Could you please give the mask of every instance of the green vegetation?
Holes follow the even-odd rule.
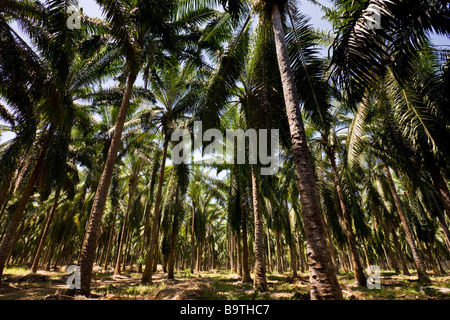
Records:
[[[431,33],[450,36],[450,6],[448,1],[359,1],[335,0],[327,7],[315,0],[333,31],[315,30],[299,1],[275,0],[248,1],[234,0],[96,0],[103,16],[93,18],[79,12],[80,28],[70,28],[75,0],[15,1],[0,1],[0,298],[82,297],[100,299],[218,299],[229,300],[286,299],[448,299],[450,260],[450,100],[449,51],[432,44]],[[247,133],[257,139],[231,151],[218,140],[230,131]],[[203,139],[180,164],[179,133],[196,138],[200,122]],[[67,291],[67,266],[76,265],[77,291]],[[373,280],[372,265],[380,269],[381,288],[370,290],[366,283]],[[366,23],[371,8],[381,14],[379,26]],[[229,161],[186,161],[213,155]],[[277,170],[266,174],[269,165]]]

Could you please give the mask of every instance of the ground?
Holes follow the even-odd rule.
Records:
[[[175,280],[167,280],[161,270],[155,274],[151,285],[141,285],[139,273],[128,270],[119,276],[113,276],[111,271],[106,272],[96,267],[92,287],[93,299],[112,300],[148,299],[159,300],[245,300],[265,299],[274,300],[302,300],[309,299],[309,293],[308,274],[300,273],[298,277],[294,279],[288,274],[268,273],[268,291],[262,292],[254,291],[251,284],[242,283],[237,275],[223,271],[200,272],[199,274],[190,274],[189,270],[175,274]],[[370,290],[366,287],[355,287],[352,273],[339,273],[339,281],[343,290],[344,298],[350,300],[388,300],[392,299],[411,300],[450,300],[450,275],[431,275],[432,284],[421,285],[416,281],[417,277],[413,274],[409,276],[398,275],[391,272],[381,271],[381,288]],[[0,300],[34,300],[87,299],[80,296],[73,297],[72,291],[68,291],[66,282],[69,275],[65,273],[65,268],[49,271],[38,271],[36,275],[31,275],[29,269],[21,268],[11,268],[5,270],[0,287]]]

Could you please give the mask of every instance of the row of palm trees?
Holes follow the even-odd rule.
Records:
[[[201,270],[225,265],[238,271],[244,282],[251,281],[250,270],[254,270],[254,288],[267,290],[266,272],[275,259],[280,272],[288,256],[293,275],[308,265],[312,299],[342,299],[342,293],[336,276],[339,265],[354,270],[357,285],[365,285],[364,265],[375,261],[406,274],[411,260],[421,282],[428,282],[427,265],[440,272],[447,267],[450,245],[450,233],[447,226],[450,210],[449,174],[448,53],[443,62],[429,42],[428,32],[434,31],[448,36],[448,3],[441,1],[362,1],[334,1],[334,7],[323,10],[336,31],[335,37],[324,39],[310,27],[294,1],[133,1],[97,1],[104,13],[104,20],[81,16],[82,29],[67,29],[68,7],[76,1],[5,1],[0,18],[0,95],[8,107],[1,105],[1,118],[16,136],[2,146],[0,204],[2,229],[0,251],[0,277],[8,261],[29,262],[36,273],[43,254],[48,265],[76,260],[81,270],[81,294],[90,295],[94,263],[113,266],[116,275],[128,264],[138,263],[144,284],[150,283],[159,260],[167,269],[169,278],[173,278],[175,267]],[[168,165],[173,145],[171,133],[182,126],[192,132],[194,120],[203,120],[203,129],[279,129],[282,149],[280,170],[276,176],[259,176],[259,165],[193,164]],[[373,30],[366,25],[367,6],[376,5],[382,14],[382,28]],[[320,59],[316,43],[327,41],[333,50],[331,59]],[[14,19],[31,41],[25,41],[9,23]],[[214,178],[204,172],[207,167],[226,174],[224,179]],[[135,85],[142,78],[143,88]]]

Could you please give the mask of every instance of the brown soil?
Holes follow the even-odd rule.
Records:
[[[124,275],[114,276],[110,273],[104,273],[99,269],[93,278],[92,289],[93,295],[88,298],[77,295],[77,291],[67,290],[66,283],[68,276],[62,269],[54,271],[40,271],[36,274],[10,274],[6,272],[0,285],[0,300],[45,300],[94,299],[107,300],[140,299],[165,300],[227,299],[270,299],[305,300],[309,299],[309,286],[307,274],[301,274],[298,278],[292,279],[287,274],[283,275],[273,274],[268,276],[269,291],[255,296],[251,284],[243,284],[236,275],[206,272],[191,276],[178,275],[175,280],[167,280],[162,270],[154,275],[152,286],[141,286],[139,274],[128,271]],[[419,299],[450,300],[450,275],[436,275],[432,277],[432,284],[423,286],[416,282],[416,276],[408,276],[387,274],[382,276],[382,290],[372,290],[354,286],[352,277],[345,275],[339,276],[345,299],[354,300],[381,299],[400,299],[415,300]]]
[[[159,300],[190,300],[199,299],[203,296],[205,292],[212,292],[212,288],[210,283],[204,282],[194,279],[194,280],[179,282],[164,282],[167,283],[171,283],[168,287],[158,291],[154,297],[154,299]]]

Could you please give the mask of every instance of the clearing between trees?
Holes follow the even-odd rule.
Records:
[[[308,277],[308,273],[300,273],[296,279],[288,274],[272,273],[267,273],[268,288],[266,292],[255,291],[251,283],[243,283],[238,275],[225,271],[204,271],[192,274],[187,270],[175,274],[175,280],[166,279],[165,274],[159,270],[154,275],[152,285],[141,285],[141,274],[131,270],[124,271],[122,275],[114,276],[112,270],[106,272],[97,267],[93,275],[92,296],[88,298],[78,295],[72,290],[67,290],[67,280],[69,276],[65,271],[65,267],[49,271],[40,271],[36,274],[31,274],[29,269],[21,268],[14,268],[6,269],[4,280],[0,285],[0,300],[83,300],[87,299],[108,300],[310,300]],[[417,275],[413,273],[408,276],[397,274],[387,271],[381,271],[381,289],[370,290],[366,287],[357,287],[354,283],[354,277],[352,273],[339,272],[338,278],[343,290],[345,300],[450,300],[450,275],[431,275],[431,284],[422,287],[417,281]]]

